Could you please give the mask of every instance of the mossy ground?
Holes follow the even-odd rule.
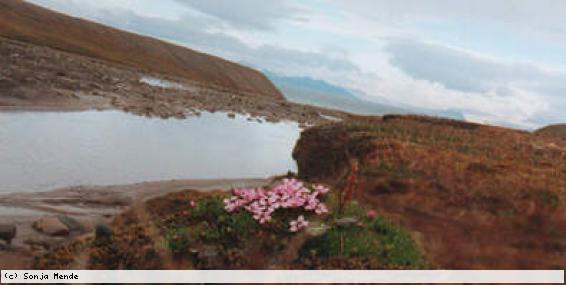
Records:
[[[335,220],[344,217],[350,217],[358,219],[358,223],[345,227],[333,226],[323,235],[308,239],[300,250],[300,262],[307,266],[327,268],[335,268],[331,265],[333,260],[342,260],[342,265],[348,258],[355,264],[363,259],[363,268],[401,268],[412,269],[425,268],[429,266],[426,261],[421,250],[408,232],[398,224],[381,216],[370,218],[366,217],[367,209],[357,201],[350,201],[344,208],[341,214],[334,210],[325,220],[330,224]]]
[[[349,267],[354,269],[359,259],[367,260],[361,268],[424,268],[426,264],[422,254],[410,235],[398,225],[382,217],[369,219],[365,217],[367,210],[356,201],[352,201],[344,207],[342,214],[338,215],[335,206],[329,215],[313,217],[312,223],[319,225],[328,225],[329,229],[321,236],[307,236],[298,250],[292,264],[275,264],[275,259],[265,262],[277,267],[326,268],[332,267],[332,261],[339,260],[346,264],[350,260]],[[223,260],[222,266],[232,266],[242,262],[230,258],[246,256],[252,248],[251,244],[265,244],[265,249],[260,251],[273,257],[285,251],[292,241],[294,234],[288,231],[285,217],[295,214],[282,211],[274,217],[274,222],[267,225],[259,225],[245,210],[232,213],[225,212],[220,196],[201,200],[195,208],[185,217],[167,221],[170,226],[166,227],[165,241],[168,248],[178,256],[190,256],[192,252],[199,256],[204,248],[215,247],[218,251],[215,256]],[[359,223],[345,227],[333,226],[334,220],[341,217],[359,218]],[[328,202],[334,204],[336,195],[330,195]],[[258,236],[269,237],[263,240],[258,240]],[[211,262],[206,262],[201,265],[211,266]],[[269,252],[263,251],[269,247]],[[199,263],[198,258],[192,258]]]
[[[325,225],[330,227],[321,235],[313,235],[307,229],[295,234],[288,230],[288,221],[299,213],[294,210],[279,210],[270,224],[260,225],[245,211],[229,213],[224,210],[223,199],[228,193],[205,194],[191,191],[185,191],[154,199],[116,218],[110,230],[103,235],[85,240],[79,246],[63,247],[38,260],[37,266],[49,264],[51,269],[69,269],[78,263],[71,256],[83,255],[84,266],[91,269],[342,269],[424,268],[426,264],[421,252],[408,233],[394,223],[382,217],[365,219],[366,209],[356,201],[349,202],[340,216],[335,213],[335,195],[329,195],[327,202],[331,211],[328,215],[317,216],[313,214],[307,217],[315,227]],[[359,224],[340,228],[333,224],[338,217],[355,217],[360,220]],[[190,207],[190,201],[196,201],[196,207]]]

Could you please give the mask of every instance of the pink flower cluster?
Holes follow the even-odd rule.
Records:
[[[304,186],[303,183],[295,179],[285,179],[280,183],[270,189],[258,188],[242,188],[233,190],[233,196],[229,199],[224,199],[225,210],[229,212],[233,212],[242,208],[251,213],[254,219],[263,224],[270,222],[273,214],[277,209],[302,208],[307,211],[312,211],[319,215],[329,212],[326,205],[319,200],[319,197],[329,192],[327,187],[320,185],[314,185],[312,190]],[[301,215],[298,219],[290,223],[290,230],[295,232],[307,226],[308,222]]]

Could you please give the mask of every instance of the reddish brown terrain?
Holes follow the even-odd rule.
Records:
[[[365,209],[375,209],[379,215],[403,227],[415,242],[425,261],[421,264],[410,242],[405,243],[406,248],[389,248],[404,258],[402,263],[395,259],[376,264],[355,256],[326,259],[321,256],[309,259],[302,255],[303,249],[314,237],[302,234],[296,235],[269,233],[269,226],[254,230],[252,235],[237,236],[241,241],[239,247],[229,241],[227,249],[221,246],[226,236],[205,245],[186,240],[184,233],[192,233],[198,237],[208,237],[208,227],[201,228],[203,223],[231,233],[243,232],[254,225],[239,220],[229,227],[216,224],[229,218],[223,208],[213,203],[193,210],[189,205],[192,200],[204,202],[215,196],[226,197],[227,193],[222,191],[207,194],[191,191],[173,193],[138,205],[115,219],[109,229],[113,235],[77,239],[66,246],[56,248],[36,260],[35,268],[91,268],[95,269],[136,268],[199,268],[203,269],[236,268],[337,268],[348,269],[405,268],[402,264],[415,268],[468,269],[564,269],[566,260],[566,144],[526,132],[443,119],[413,116],[386,116],[382,118],[361,118],[314,127],[303,132],[293,154],[299,166],[299,177],[305,181],[329,184],[334,192],[348,187],[353,165],[358,165],[353,196]],[[194,211],[210,216],[205,220],[190,218]],[[375,242],[383,246],[383,241],[365,239],[359,246]],[[75,258],[79,252],[82,259]]]
[[[265,76],[257,71],[223,59],[151,38],[115,29],[81,19],[75,18],[48,10],[21,0],[2,0],[0,4],[0,36],[9,39],[21,41],[125,65],[139,69],[180,77],[188,80],[192,80],[221,86],[237,93],[248,92],[274,99],[283,100],[283,96]]]
[[[545,136],[559,138],[565,141],[566,141],[566,124],[555,124],[557,125],[553,125],[547,126],[536,131],[536,133]]]
[[[286,102],[276,88],[259,72],[225,60],[160,41],[56,13],[19,0],[1,0],[0,5],[0,67],[0,88],[0,110],[60,110],[117,109],[141,115],[184,118],[205,110],[244,113],[274,121],[288,119],[315,126],[304,131],[293,152],[302,180],[330,185],[334,196],[339,189],[351,188],[363,216],[368,208],[403,229],[383,222],[377,234],[363,235],[361,245],[374,244],[383,262],[375,264],[365,259],[367,252],[355,252],[358,256],[322,260],[315,249],[299,257],[300,248],[316,237],[259,229],[247,217],[233,218],[225,212],[219,199],[226,197],[232,182],[175,182],[122,186],[75,188],[43,193],[0,195],[0,204],[13,205],[65,216],[50,218],[51,229],[59,227],[67,230],[66,236],[41,234],[31,228],[38,214],[24,220],[2,220],[18,224],[19,233],[12,245],[0,244],[0,267],[7,268],[141,269],[232,268],[436,268],[459,269],[563,269],[566,262],[566,145],[563,126],[553,126],[533,133],[452,120],[415,116],[356,117],[345,113]],[[174,87],[153,86],[140,80],[149,77],[173,83]],[[242,247],[226,251],[225,239],[236,238]],[[213,203],[192,209],[188,206],[194,199]],[[345,121],[329,123],[324,115],[336,117]],[[271,183],[267,181],[246,181],[254,186]],[[392,248],[400,239],[407,248]],[[71,231],[75,223],[82,223],[84,228]],[[198,249],[182,238],[199,242]],[[225,233],[211,236],[211,228]],[[366,231],[370,223],[366,220],[361,226]],[[212,239],[211,243],[201,243],[202,238]],[[356,186],[347,182],[352,176]],[[403,258],[391,258],[395,252]]]
[[[386,116],[382,118],[366,118],[312,128],[303,132],[293,154],[298,163],[300,176],[305,179],[324,182],[341,187],[352,162],[360,165],[358,198],[387,216],[400,222],[419,240],[430,259],[443,268],[506,269],[563,269],[566,262],[566,145],[562,142],[540,137],[526,132],[442,119],[411,116]]]

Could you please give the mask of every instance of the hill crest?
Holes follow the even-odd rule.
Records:
[[[210,55],[179,46],[156,39],[120,30],[89,21],[69,16],[19,0],[2,0],[0,4],[0,36],[11,39],[49,47],[64,51],[91,57],[163,74],[167,74],[220,86],[225,87],[237,93],[252,93],[280,100],[284,100],[283,94],[259,71]]]

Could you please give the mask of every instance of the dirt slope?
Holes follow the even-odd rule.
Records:
[[[443,268],[460,269],[563,269],[566,262],[566,145],[525,132],[442,119],[412,116],[386,116],[382,118],[366,118],[312,128],[303,132],[294,151],[301,177],[342,187],[354,161],[359,164],[357,197],[386,216],[399,221],[420,240],[430,258]]]
[[[547,126],[536,131],[537,134],[556,137],[563,139],[561,140],[566,140],[566,124],[555,124],[557,125],[553,125]]]
[[[155,72],[177,76],[222,86],[241,93],[249,92],[280,100],[284,98],[274,85],[260,72],[223,59],[151,38],[119,30],[88,21],[68,16],[19,0],[1,0],[0,5],[0,36],[15,40],[23,41],[109,61]]]

